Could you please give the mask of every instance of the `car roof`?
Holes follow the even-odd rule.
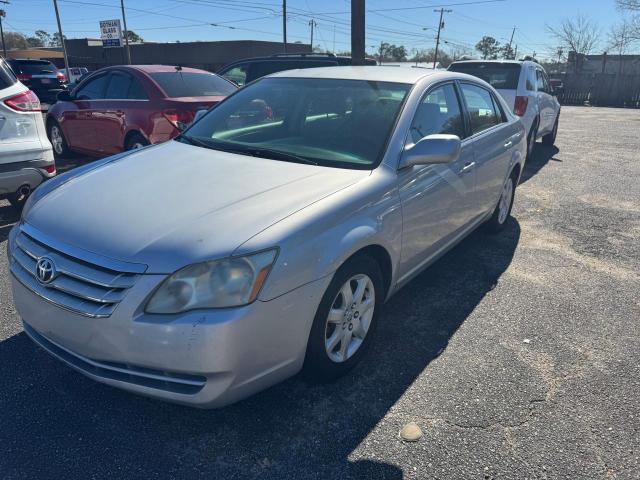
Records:
[[[414,68],[400,68],[392,66],[333,66],[331,67],[322,67],[307,69],[301,69],[289,70],[268,75],[267,77],[306,78],[344,79],[357,80],[391,82],[413,84],[422,78],[432,75],[437,75],[441,73],[452,75],[451,72]]]
[[[509,60],[501,59],[493,60],[472,59],[468,60],[461,60],[452,62],[452,64],[479,63],[485,63],[508,64],[519,64],[517,65],[532,64],[539,65],[538,62],[531,60]]]

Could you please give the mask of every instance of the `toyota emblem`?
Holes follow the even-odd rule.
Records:
[[[44,284],[47,284],[54,280],[56,276],[56,270],[54,262],[49,258],[43,257],[38,259],[36,266],[36,275],[39,281]]]

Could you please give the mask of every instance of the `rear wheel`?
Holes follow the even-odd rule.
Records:
[[[132,150],[142,148],[150,144],[141,134],[135,133],[128,137],[125,143],[125,150]]]
[[[53,151],[56,158],[61,158],[70,156],[70,151],[68,145],[61,128],[57,122],[51,121],[48,125],[47,134],[48,132],[48,137],[52,145]]]
[[[491,217],[487,222],[487,226],[490,232],[497,233],[503,230],[510,215],[514,201],[517,176],[514,172],[504,183],[500,198],[496,207]]]
[[[549,146],[553,146],[555,143],[557,135],[559,123],[559,113],[554,124],[553,130],[548,134],[544,136],[543,136],[542,140],[543,144]]]
[[[369,256],[363,255],[352,258],[338,270],[326,291],[318,308],[312,327],[308,342],[304,366],[305,375],[312,380],[322,382],[334,380],[347,373],[361,360],[369,345],[375,329],[378,315],[384,295],[383,279],[379,264]]]

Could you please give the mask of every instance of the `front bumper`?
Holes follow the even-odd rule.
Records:
[[[12,275],[14,301],[27,333],[33,340],[56,357],[94,380],[144,395],[183,404],[207,408],[220,407],[241,399],[295,374],[302,366],[311,325],[318,305],[331,278],[326,276],[270,301],[257,301],[245,307],[215,310],[200,310],[172,316],[148,315],[142,309],[148,296],[166,276],[162,275],[142,275],[113,313],[108,318],[92,318],[68,311],[36,295]]]

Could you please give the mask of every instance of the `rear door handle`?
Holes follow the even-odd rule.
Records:
[[[459,172],[459,174],[463,174],[468,173],[471,171],[472,171],[476,164],[475,160],[474,162],[470,162],[466,163],[463,167]]]

